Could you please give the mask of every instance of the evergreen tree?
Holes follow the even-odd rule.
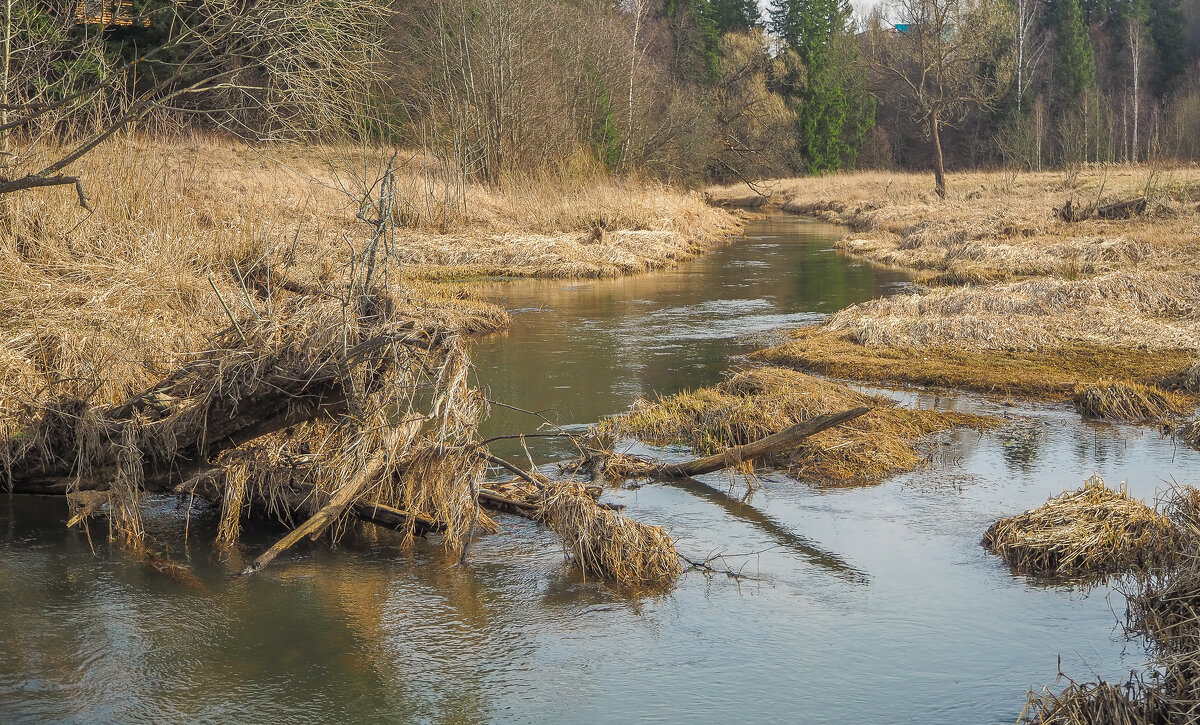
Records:
[[[1156,57],[1155,72],[1152,78],[1152,87],[1156,96],[1164,103],[1184,77],[1188,64],[1184,29],[1186,24],[1181,9],[1179,0],[1150,0],[1148,7],[1147,26],[1155,47]]]
[[[1079,0],[1053,0],[1051,7],[1051,25],[1054,31],[1054,61],[1052,74],[1054,107],[1057,114],[1081,109],[1086,95],[1093,89],[1095,82],[1095,71],[1093,50]]]
[[[747,32],[761,23],[760,13],[756,0],[707,0],[699,11],[713,23],[717,31],[723,34],[731,32]]]
[[[846,163],[852,164],[863,139],[874,124],[874,102],[865,89],[865,82],[857,63],[858,48],[851,27],[851,10],[848,0],[776,0],[769,10],[771,26],[789,48],[799,56],[807,73],[798,95],[797,121],[798,143],[805,167],[812,173],[839,169]]]
[[[706,86],[710,85],[719,77],[721,54],[720,50],[721,32],[718,25],[707,12],[709,3],[705,0],[666,0],[661,7],[661,16],[667,21],[674,47],[675,76],[681,80]]]

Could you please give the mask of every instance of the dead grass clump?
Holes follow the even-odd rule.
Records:
[[[884,383],[901,383],[973,390],[990,394],[1017,395],[1056,400],[1069,400],[1077,385],[1095,385],[1107,380],[1122,380],[1154,385],[1188,364],[1194,357],[1189,351],[1176,349],[1143,350],[1090,343],[1064,343],[1033,349],[966,349],[956,346],[896,346],[860,343],[850,335],[821,327],[796,330],[790,342],[752,354],[752,359],[838,377]]]
[[[783,368],[765,367],[738,372],[719,385],[634,404],[629,413],[604,421],[602,431],[616,436],[632,436],[657,445],[684,444],[704,456],[730,447],[747,444],[816,416],[862,406],[875,408],[864,416],[806,439],[799,447],[767,463],[784,466],[802,478],[830,486],[878,482],[889,475],[917,468],[925,459],[917,443],[925,435],[957,426],[985,428],[993,424],[992,419],[951,412],[902,409],[887,397],[862,394],[844,385]]]
[[[1123,486],[1118,490],[1111,489],[1096,475],[1086,481],[1082,489],[1065,492],[1040,507],[1015,516],[1000,519],[986,531],[982,543],[987,549],[1001,556],[1016,573],[1046,577],[1098,575],[1122,571],[1140,570],[1172,560],[1180,537],[1169,519],[1141,501],[1130,497]]]
[[[1184,369],[1164,379],[1163,386],[1167,389],[1193,394],[1200,394],[1200,362],[1193,362]]]
[[[1082,415],[1093,419],[1138,422],[1159,422],[1166,421],[1181,411],[1181,406],[1170,394],[1151,386],[1117,381],[1109,381],[1096,385],[1076,387],[1073,398],[1076,410]]]
[[[1192,547],[1175,566],[1139,577],[1124,590],[1128,606],[1125,628],[1128,635],[1141,635],[1154,655],[1151,664],[1158,671],[1154,683],[1143,688],[1142,699],[1152,704],[1161,717],[1147,722],[1193,722],[1200,711],[1200,553]]]
[[[1030,693],[1025,715],[1021,721],[1038,725],[1155,725],[1170,722],[1159,713],[1152,698],[1147,697],[1148,691],[1140,682],[1133,680],[1122,685],[1105,682],[1089,683],[1073,683],[1058,694],[1043,690],[1041,694]]]
[[[1200,551],[1196,548],[1200,538],[1200,490],[1189,486],[1175,486],[1162,501],[1161,510],[1175,527],[1174,554],[1160,566],[1137,569],[1119,587],[1127,602],[1126,617],[1123,626],[1127,638],[1140,637],[1151,654],[1150,677],[1133,677],[1121,686],[1103,682],[1084,684],[1074,683],[1061,693],[1031,696],[1028,721],[1036,723],[1124,723],[1152,725],[1195,722],[1200,710]]]
[[[681,573],[680,560],[671,537],[660,527],[643,524],[601,507],[577,484],[557,483],[546,486],[539,516],[546,521],[561,539],[568,555],[585,573],[610,579],[634,586],[652,586],[674,581]]]

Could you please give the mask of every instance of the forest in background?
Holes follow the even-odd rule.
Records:
[[[1005,166],[1032,170],[1080,164],[1200,159],[1200,6],[1178,0],[885,0],[866,16],[856,16],[847,0],[774,0],[764,14],[753,0],[322,0],[318,2],[220,2],[5,0],[1,119],[6,160],[22,156],[10,146],[45,137],[85,137],[153,118],[155,128],[213,127],[253,141],[335,134],[388,139],[440,158],[449,176],[488,182],[535,172],[642,174],[677,182],[732,181],[859,168],[929,169],[942,158],[949,169]]]

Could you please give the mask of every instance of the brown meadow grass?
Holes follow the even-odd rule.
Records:
[[[1104,380],[1173,387],[1200,354],[1200,169],[1135,167],[1085,170],[1073,178],[1062,173],[968,173],[952,175],[950,197],[938,200],[926,175],[874,172],[772,182],[774,203],[787,210],[846,225],[849,231],[837,246],[843,252],[881,264],[905,266],[923,272],[913,293],[874,300],[842,310],[817,330],[799,331],[792,342],[759,354],[763,360],[855,379],[941,385],[992,392],[1054,398],[1069,398],[1076,384],[1093,386]],[[1069,201],[1083,207],[1145,196],[1146,211],[1130,218],[1066,222],[1055,213]],[[716,197],[745,193],[729,186],[708,192]]]
[[[294,287],[311,294],[341,294],[352,258],[360,254],[372,230],[356,218],[355,194],[366,194],[390,158],[390,152],[354,148],[277,146],[254,147],[206,135],[163,139],[130,134],[99,147],[71,169],[84,180],[93,209],[80,208],[70,187],[37,190],[4,197],[0,215],[0,406],[6,409],[49,388],[111,402],[129,395],[229,324],[222,300],[239,316],[255,305],[247,285]],[[403,282],[396,296],[405,314],[463,333],[505,328],[508,315],[461,284],[446,284],[435,280],[480,274],[511,276],[603,276],[653,269],[694,254],[738,227],[734,215],[706,207],[700,198],[644,181],[561,180],[556,189],[549,178],[507,183],[493,189],[467,185],[465,213],[455,216],[402,217],[414,205],[434,210],[438,186],[426,176],[427,158],[399,153],[392,161],[396,174],[393,215],[398,223],[391,246],[393,260],[401,262]]]

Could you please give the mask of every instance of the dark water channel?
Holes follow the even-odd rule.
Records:
[[[1038,586],[1016,577],[977,543],[995,517],[1033,506],[1095,472],[1148,498],[1170,478],[1194,483],[1200,457],[1147,429],[1082,423],[1070,410],[1009,407],[984,399],[897,392],[905,404],[991,411],[1013,420],[994,434],[958,433],[943,438],[930,467],[871,488],[824,490],[774,474],[752,495],[723,473],[685,487],[649,485],[606,493],[640,520],[667,525],[692,558],[716,552],[756,554],[728,559],[752,577],[739,582],[689,573],[671,594],[634,599],[581,579],[564,567],[555,537],[523,520],[504,520],[505,532],[479,541],[468,567],[456,567],[433,541],[402,552],[390,535],[361,533],[335,551],[314,544],[248,581],[231,575],[270,538],[253,534],[239,551],[218,553],[210,547],[212,512],[194,513],[188,546],[182,545],[183,516],[166,500],[149,520],[154,533],[197,571],[203,586],[189,586],[155,574],[105,543],[101,524],[93,524],[94,552],[82,534],[64,531],[62,502],[0,497],[0,722],[604,722],[1012,723],[1029,687],[1052,686],[1060,666],[1074,678],[1121,677],[1145,662],[1141,649],[1125,643],[1116,624],[1125,604],[1105,587],[1090,592]],[[513,330],[476,346],[479,375],[496,399],[543,411],[558,424],[582,423],[621,409],[638,397],[716,381],[735,355],[763,345],[768,332],[897,289],[904,275],[840,258],[829,249],[839,230],[783,216],[750,225],[746,240],[672,271],[617,281],[509,283],[491,291],[515,312]],[[534,430],[536,419],[498,409],[491,431]],[[562,452],[543,443],[534,456],[551,459]]]

